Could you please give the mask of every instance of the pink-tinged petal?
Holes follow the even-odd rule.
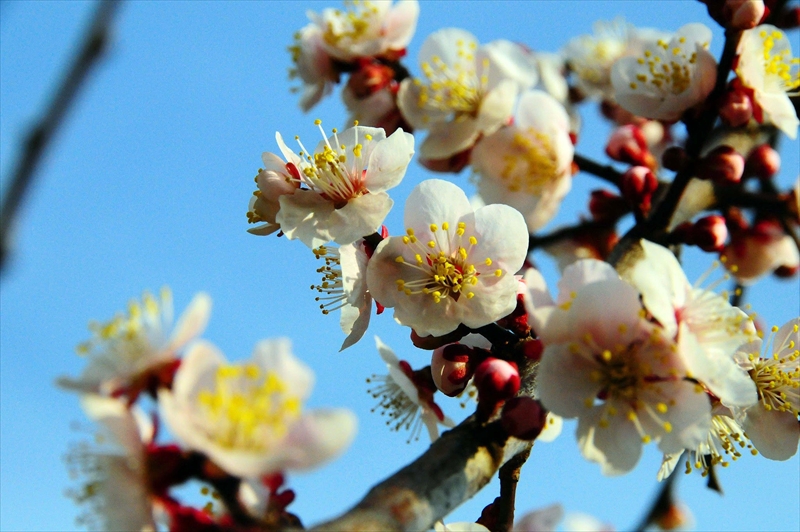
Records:
[[[521,130],[530,127],[542,131],[560,130],[568,133],[570,129],[569,117],[563,105],[544,91],[532,90],[523,93],[520,97],[515,117],[515,123]]]
[[[595,363],[582,355],[571,352],[565,344],[553,344],[545,347],[539,369],[537,381],[537,394],[543,405],[550,411],[558,415],[569,418],[579,417],[587,414],[586,400],[594,400],[600,389],[599,384],[591,379],[592,374],[597,368]]]
[[[200,335],[205,329],[210,315],[211,307],[211,299],[209,295],[201,292],[194,296],[191,302],[181,316],[173,332],[169,342],[165,350],[172,352],[182,347],[192,339]]]
[[[276,141],[282,154],[287,162],[293,163],[299,167],[301,160],[299,156],[285,144],[280,132],[276,132]]]
[[[758,102],[767,116],[768,120],[772,123],[792,140],[797,138],[798,127],[800,123],[798,119],[796,111],[789,97],[784,93],[761,93],[758,98]]]
[[[327,229],[328,222],[335,209],[333,203],[325,199],[315,192],[310,190],[299,190],[291,195],[282,195],[279,199],[281,207],[276,217],[276,221],[289,239],[298,239],[312,249],[329,242],[333,239]]]
[[[609,280],[586,285],[578,292],[568,312],[570,328],[575,332],[576,337],[590,335],[593,342],[604,348],[612,348],[620,343],[624,345],[648,335],[650,330],[640,316],[641,306],[638,293],[630,285],[620,280]]]
[[[396,257],[401,256],[406,248],[399,237],[389,237],[380,243],[368,264],[366,273],[367,283],[370,292],[376,301],[387,308],[395,307],[399,299],[407,296],[398,290],[396,282],[398,279],[405,278],[404,273],[405,266],[395,261]]]
[[[401,82],[397,97],[397,105],[404,119],[416,130],[422,130],[427,129],[436,123],[443,122],[447,120],[449,116],[448,112],[420,106],[419,103],[421,88],[415,84],[411,78],[407,78]]]
[[[578,423],[577,434],[579,446],[584,457],[589,460],[600,464],[602,473],[609,476],[614,476],[624,474],[632,470],[638,462],[642,453],[642,440],[633,423],[623,414],[608,417],[608,425],[600,428],[599,424],[603,411],[603,407],[595,407],[592,411],[581,416]]]
[[[537,308],[529,312],[529,324],[531,325],[541,341],[546,345],[567,342],[574,338],[573,332],[570,326],[567,312],[561,308],[556,306],[546,306]]]
[[[555,304],[546,285],[546,282],[540,271],[534,268],[529,268],[524,272],[523,280],[528,290],[528,295],[525,299],[526,308],[530,314],[533,309],[547,306],[552,306]]]
[[[368,159],[367,171],[365,178],[365,185],[371,193],[388,190],[398,185],[404,177],[409,163],[414,153],[414,137],[400,128],[384,141],[376,145]]]
[[[489,135],[505,124],[512,115],[514,107],[514,103],[519,92],[519,88],[517,84],[510,80],[505,80],[500,82],[497,86],[489,91],[483,99],[479,107],[476,127],[484,135]]]
[[[665,454],[663,457],[662,462],[657,475],[657,480],[660,482],[667,479],[673,472],[675,468],[680,461],[683,455],[683,451],[672,454]]]
[[[615,281],[619,280],[619,276],[612,266],[606,262],[594,259],[581,259],[565,268],[561,278],[558,282],[558,294],[555,304],[561,305],[573,298],[572,294],[577,292],[587,285],[597,282],[606,281]]]
[[[291,342],[287,337],[268,340],[263,340],[257,343],[251,357],[253,361],[264,370],[273,372],[278,375],[291,391],[292,395],[302,400],[307,398],[314,384],[314,375],[311,369],[291,353]]]
[[[357,418],[351,411],[343,409],[333,409],[329,410],[317,410],[304,416],[293,425],[286,439],[283,443],[285,447],[285,468],[303,470],[312,468],[341,454],[350,444],[354,439],[357,428]]]
[[[482,65],[484,58],[489,59],[489,67],[479,74],[488,76],[487,85],[491,89],[500,81],[508,79],[514,81],[517,85],[517,90],[523,90],[534,86],[538,80],[538,76],[535,55],[520,44],[506,40],[500,39],[478,47],[476,55],[476,65]]]
[[[473,146],[481,133],[480,126],[477,120],[471,117],[465,117],[458,121],[433,123],[430,127],[428,135],[420,147],[420,157],[433,160],[444,159],[463,151]],[[497,128],[502,124],[498,123]]]
[[[286,161],[285,161],[273,153],[269,152],[262,152],[262,159],[264,166],[263,170],[266,172],[270,172],[274,174],[286,174]]]
[[[558,526],[564,518],[564,512],[563,507],[559,504],[555,504],[530,512],[524,515],[514,524],[514,532],[555,532]]]
[[[433,442],[437,440],[439,436],[438,422],[439,422],[438,418],[434,412],[426,408],[422,408],[421,418],[422,422],[426,428],[431,442]]]
[[[336,243],[343,245],[352,243],[361,238],[374,232],[381,224],[392,207],[394,201],[384,192],[376,192],[362,195],[349,201],[343,208],[333,210],[325,225],[330,236]]]
[[[747,410],[744,418],[741,422],[742,427],[757,450],[765,457],[772,460],[784,461],[789,459],[797,453],[800,436],[800,426],[795,415],[790,412],[767,411],[760,404]]]
[[[485,274],[489,281],[480,278],[478,283],[472,287],[472,291],[475,295],[472,299],[462,298],[454,305],[459,321],[468,327],[479,328],[510,314],[516,306],[516,299],[518,282],[512,274],[505,274],[498,278],[491,274]]]
[[[475,228],[480,235],[478,239],[478,244],[474,246],[470,254],[477,257],[476,262],[482,263],[488,256],[492,261],[491,270],[499,266],[507,269],[508,274],[516,274],[523,264],[528,252],[528,244],[529,236],[525,222],[521,214],[516,210],[506,205],[488,205],[479,209],[475,213]]]
[[[385,20],[384,31],[385,47],[389,50],[400,50],[405,48],[411,40],[415,31],[419,14],[419,4],[417,0],[399,0],[392,8],[387,15]]]
[[[679,453],[684,449],[694,449],[702,442],[706,440],[711,426],[711,405],[707,394],[692,383],[687,381],[669,381],[652,385],[646,393],[644,401],[648,402],[653,410],[657,412],[656,405],[662,403],[669,406],[666,412],[658,415],[658,422],[644,412],[640,414],[645,427],[655,424],[652,434],[661,435],[659,443],[659,449],[666,454]],[[671,423],[670,431],[665,431],[663,422]]]
[[[473,210],[464,192],[454,184],[440,179],[430,179],[422,182],[413,189],[406,202],[404,221],[406,228],[413,228],[416,232],[419,239],[424,241],[422,234],[430,235],[429,227],[430,223],[438,223],[447,222],[454,227],[463,218],[472,214]]]

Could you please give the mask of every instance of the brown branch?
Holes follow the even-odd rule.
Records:
[[[78,91],[84,84],[92,68],[98,61],[108,46],[111,22],[120,4],[119,0],[98,1],[94,17],[90,26],[83,37],[83,43],[63,81],[56,91],[41,121],[32,128],[22,145],[20,154],[0,211],[0,271],[2,271],[8,256],[10,244],[9,238],[18,211],[29,188],[36,170],[48,145],[64,120],[65,115],[74,101]]]
[[[607,165],[602,165],[582,155],[575,153],[573,160],[578,166],[579,170],[593,175],[605,181],[614,185],[618,188],[621,186],[622,174],[611,166]]]
[[[531,235],[529,239],[529,252],[537,248],[545,246],[578,236],[584,235],[588,232],[595,230],[605,230],[614,228],[614,223],[605,221],[585,221],[572,226],[568,226],[555,230],[550,233],[539,236]]]
[[[528,449],[515,456],[500,468],[499,477],[501,483],[499,500],[494,504],[498,504],[497,527],[497,532],[511,532],[514,523],[516,487],[519,480],[521,468],[527,460],[530,454],[530,449]]]
[[[695,163],[699,156],[704,143],[710,136],[718,115],[717,104],[726,87],[728,74],[731,70],[741,35],[740,31],[726,30],[726,38],[723,53],[718,66],[716,84],[709,96],[705,108],[697,119],[687,124],[688,136],[686,144],[686,152],[692,162],[679,170],[666,192],[664,197],[657,205],[648,218],[638,223],[626,233],[615,247],[608,260],[613,266],[619,262],[633,244],[642,238],[654,236],[666,229],[674,214],[685,188],[693,176]]]
[[[676,471],[673,471],[666,480],[664,480],[658,494],[654,500],[649,511],[637,526],[632,530],[643,531],[653,524],[657,523],[663,516],[667,514],[674,503],[674,484],[677,477]]]

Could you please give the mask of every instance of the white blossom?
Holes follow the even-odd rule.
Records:
[[[394,308],[394,317],[399,323],[411,327],[421,336],[431,335],[439,336],[455,330],[461,324],[475,328],[488,324],[509,314],[516,306],[517,282],[513,275],[522,265],[527,253],[528,235],[524,220],[516,210],[505,205],[491,205],[473,210],[465,194],[456,185],[440,180],[426,180],[414,188],[407,201],[405,211],[406,235],[384,238],[367,267],[367,283],[374,298],[385,307]]]
[[[530,232],[537,230],[548,222],[556,213],[561,201],[571,187],[571,173],[574,148],[570,138],[569,117],[561,104],[547,93],[540,91],[528,91],[521,96],[513,124],[479,140],[472,153],[472,166],[479,176],[478,189],[481,197],[487,203],[500,203],[509,205],[520,211],[525,218]]]
[[[158,396],[161,412],[170,430],[187,448],[205,453],[213,462],[229,473],[240,477],[253,478],[287,469],[302,470],[314,467],[341,453],[349,444],[355,434],[356,418],[350,411],[342,409],[320,410],[304,413],[303,405],[313,385],[313,375],[310,369],[292,355],[288,339],[263,340],[257,344],[251,359],[247,363],[229,364],[215,346],[205,341],[197,341],[188,352],[176,374],[172,390],[160,389]]]
[[[611,21],[598,21],[594,23],[594,35],[581,35],[573,38],[563,47],[561,52],[570,68],[575,74],[576,86],[589,97],[593,99],[598,99],[610,98],[613,94],[611,83],[611,69],[614,62],[625,54],[634,28],[619,17]]]
[[[704,101],[713,88],[716,81],[716,60],[707,50],[712,35],[710,29],[700,23],[691,23],[680,28],[671,39],[659,38],[644,44],[642,53],[621,58],[614,63],[611,73],[611,80],[614,88],[616,101],[626,110],[641,117],[668,121],[678,120],[686,110]]]
[[[339,81],[339,74],[336,70],[332,60],[325,48],[322,29],[313,24],[308,24],[294,35],[294,43],[289,48],[294,67],[289,70],[290,79],[299,78],[303,86],[294,88],[292,92],[301,92],[300,106],[303,111],[307,112],[332,91],[333,85]]]

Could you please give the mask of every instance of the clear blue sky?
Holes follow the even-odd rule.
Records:
[[[0,527],[4,530],[71,530],[78,510],[62,493],[72,484],[61,459],[69,444],[86,436],[69,428],[83,419],[76,397],[53,388],[56,376],[78,374],[84,366],[73,347],[86,338],[89,319],[108,319],[144,290],[171,285],[179,312],[197,291],[209,291],[215,303],[206,336],[232,359],[246,359],[259,338],[290,336],[297,354],[314,369],[318,378],[310,406],[346,406],[356,411],[361,425],[355,444],[343,457],[318,471],[288,478],[299,497],[291,508],[309,525],[337,514],[357,502],[369,487],[421,454],[425,441],[406,443],[407,435],[389,432],[372,408],[364,379],[383,370],[371,337],[376,333],[416,367],[427,364],[426,354],[411,347],[407,330],[395,324],[388,313],[374,319],[364,341],[343,353],[336,352],[342,340],[337,318],[319,315],[308,285],[317,282],[313,257],[302,243],[247,234],[245,212],[262,151],[276,151],[275,130],[316,143],[315,117],[331,127],[344,125],[344,109],[335,96],[304,116],[286,78],[292,34],[306,23],[305,11],[337,3],[269,2],[130,2],[119,12],[112,49],[83,92],[45,158],[21,215],[14,256],[2,279],[0,349]],[[425,36],[446,25],[469,29],[484,43],[500,37],[522,42],[536,50],[556,51],[573,35],[590,32],[593,21],[623,15],[633,24],[672,31],[689,22],[704,22],[715,30],[714,52],[718,54],[723,37],[699,2],[583,2],[422,2],[418,31],[409,49],[408,66],[417,73],[416,54]],[[44,106],[92,13],[93,4],[80,2],[0,2],[0,171],[4,187],[22,136]],[[555,443],[537,445],[522,474],[517,507],[522,512],[560,501],[568,511],[589,512],[623,530],[636,522],[657,488],[655,478],[661,456],[650,445],[637,469],[625,477],[605,478],[579,455],[571,422]],[[707,491],[698,474],[680,479],[679,493],[690,506],[700,530],[799,530],[800,464],[797,456],[783,464],[748,455],[719,474],[726,496]],[[762,281],[747,296],[767,324],[781,324],[798,314],[800,296],[797,279],[788,282]],[[586,126],[578,151],[599,157],[608,131],[590,105],[582,110]],[[573,222],[585,207],[587,191],[602,184],[581,174],[553,226]],[[391,192],[397,203],[386,224],[399,231],[404,197],[428,173],[414,163],[402,185]],[[496,481],[453,514],[450,520],[474,520],[498,492]],[[784,143],[781,185],[790,186],[799,170],[797,143]],[[695,279],[709,264],[705,259],[691,263],[688,278]],[[454,417],[467,415],[454,404],[444,404]],[[452,180],[472,192],[466,175]]]

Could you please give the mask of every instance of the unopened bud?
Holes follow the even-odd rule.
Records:
[[[798,274],[798,271],[800,271],[800,264],[793,265],[782,265],[775,269],[773,273],[777,277],[786,279],[787,278],[791,278]]]
[[[347,85],[350,89],[355,97],[359,99],[363,99],[368,97],[391,83],[394,76],[394,71],[388,66],[370,61],[362,61],[359,65],[358,69],[350,74]]]
[[[754,149],[749,155],[746,162],[746,167],[749,172],[759,178],[765,180],[771,179],[780,169],[781,159],[777,151],[767,144],[762,144]]]
[[[526,396],[510,398],[505,404],[501,416],[501,424],[508,434],[514,437],[525,440],[532,440],[539,436],[545,426],[547,419],[547,412],[538,401]]]
[[[662,155],[662,166],[667,169],[676,172],[681,170],[685,167],[689,160],[689,158],[684,148],[677,146],[672,146],[667,148]]]
[[[526,341],[522,344],[522,349],[523,353],[527,359],[533,362],[537,362],[540,361],[544,350],[544,346],[541,340],[535,339],[530,340]]]
[[[700,219],[692,226],[691,237],[691,242],[688,243],[698,246],[704,251],[709,252],[717,252],[722,250],[728,237],[728,232],[725,218],[720,215],[711,215]]]
[[[744,172],[745,160],[734,148],[726,145],[715,147],[701,162],[698,171],[698,177],[704,179],[708,179],[720,184],[734,184],[740,182]]]
[[[751,29],[758,25],[764,16],[765,12],[765,6],[763,0],[726,0],[722,10],[722,15],[728,29],[743,30]]]
[[[618,128],[612,133],[610,138],[606,147],[606,154],[610,157],[615,160],[633,165],[645,166],[649,168],[655,168],[655,160],[649,149],[645,135],[639,127],[632,125],[625,125]]]
[[[420,164],[431,171],[443,173],[459,173],[470,163],[472,147],[455,154],[445,159],[419,159]]]
[[[622,177],[621,190],[623,196],[635,210],[645,215],[649,212],[652,196],[658,186],[658,180],[650,169],[644,166],[634,166],[625,172]]]
[[[479,419],[486,421],[494,412],[499,403],[513,397],[520,389],[520,379],[516,363],[490,357],[479,364],[475,371],[474,383],[478,390],[479,403],[478,414]]]
[[[591,192],[589,203],[589,210],[595,220],[613,222],[617,220],[629,212],[630,208],[626,200],[620,196],[607,190],[599,189]]]
[[[431,363],[431,375],[436,388],[446,395],[454,397],[463,391],[472,375],[472,370],[470,362],[471,347],[456,343],[440,347],[433,351]]]
[[[748,123],[753,116],[753,106],[751,98],[744,90],[735,89],[725,93],[720,104],[719,113],[721,119],[723,123],[731,127],[738,127]]]

